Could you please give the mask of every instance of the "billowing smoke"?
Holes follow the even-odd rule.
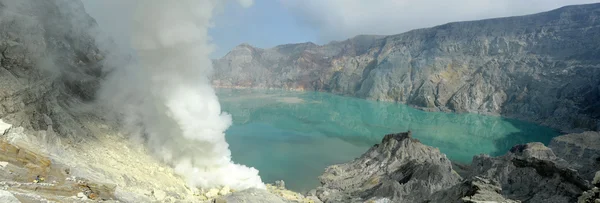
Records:
[[[265,188],[256,169],[233,163],[224,132],[231,124],[231,116],[222,112],[215,92],[210,84],[209,77],[212,73],[212,62],[209,58],[212,48],[209,42],[208,30],[211,24],[211,16],[219,0],[137,0],[132,15],[131,43],[136,55],[137,62],[129,66],[113,70],[101,91],[100,98],[113,109],[118,109],[121,121],[138,140],[144,143],[160,158],[174,167],[176,172],[187,178],[190,185],[205,188],[228,186],[234,189]],[[253,1],[243,1],[248,7]]]

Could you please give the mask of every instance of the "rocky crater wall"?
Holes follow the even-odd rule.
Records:
[[[93,100],[102,74],[100,62],[104,57],[96,45],[94,31],[96,27],[95,21],[85,13],[82,2],[76,0],[0,0],[0,81],[0,119],[15,125],[34,130],[47,130],[66,137],[76,137],[89,134],[87,130],[83,128],[77,116],[85,116],[82,105]]]
[[[270,49],[262,49],[243,44],[235,48],[223,58],[214,61],[216,72],[213,80],[214,86],[225,87],[276,88],[299,90],[323,91],[377,100],[402,102],[426,110],[437,111],[470,112],[505,116],[538,123],[564,130],[581,129],[598,129],[600,109],[600,3],[587,5],[569,6],[547,12],[532,15],[447,24],[391,36],[360,36],[339,42],[334,42],[321,46],[311,43],[281,45]]]

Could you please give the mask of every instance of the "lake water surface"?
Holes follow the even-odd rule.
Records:
[[[288,188],[297,191],[304,191],[314,188],[318,185],[318,177],[328,165],[346,162],[358,157],[370,147],[380,142],[385,134],[412,131],[413,137],[419,139],[422,143],[439,148],[444,153],[453,161],[469,163],[474,155],[484,153],[494,155],[501,155],[516,144],[538,141],[547,145],[553,136],[558,136],[558,132],[552,129],[529,123],[504,118],[471,114],[456,114],[436,112],[425,112],[397,103],[373,101],[318,92],[296,92],[277,90],[246,90],[218,89],[217,93],[221,102],[223,110],[232,114],[234,123],[225,134],[235,162],[258,168],[264,182],[271,183],[277,180],[285,180]]]

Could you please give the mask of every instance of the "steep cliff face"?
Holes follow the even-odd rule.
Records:
[[[250,87],[324,91],[378,100],[403,102],[423,109],[462,112],[472,112],[501,115],[535,122],[566,130],[576,128],[597,129],[600,110],[600,3],[587,5],[570,6],[547,12],[532,15],[467,22],[451,23],[431,28],[416,30],[394,36],[360,36],[341,42],[335,42],[321,46],[310,43],[283,45],[270,49],[260,49],[244,44],[237,47],[224,57],[214,62],[216,70],[213,84],[223,87]]]
[[[35,130],[46,130],[55,132],[61,135],[73,137],[87,134],[87,130],[83,129],[81,124],[74,117],[77,113],[74,107],[84,102],[92,100],[98,85],[101,72],[99,62],[103,58],[96,46],[95,39],[90,32],[95,26],[95,21],[85,13],[81,2],[76,0],[49,0],[45,1],[29,0],[0,0],[0,108],[0,119],[25,128]]]

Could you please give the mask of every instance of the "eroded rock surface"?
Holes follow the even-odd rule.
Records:
[[[600,132],[589,132],[569,134],[553,138],[549,146],[556,155],[564,159],[586,179],[592,181],[596,173],[600,168]]]
[[[512,203],[517,203],[521,201],[517,201],[509,199],[502,196],[502,189],[499,183],[497,182],[479,177],[476,176],[461,183],[447,190],[441,191],[436,193],[430,198],[425,202],[445,203],[480,202]]]
[[[453,170],[450,161],[436,149],[422,144],[410,137],[410,132],[386,135],[381,144],[375,145],[359,158],[347,163],[330,166],[320,178],[322,185],[307,195],[315,195],[324,202],[428,202],[432,203],[463,202],[500,202],[504,203],[531,202],[565,203],[570,202],[595,202],[599,181],[588,180],[582,176],[565,160],[557,156],[552,150],[541,143],[530,143],[515,146],[503,156],[493,157],[482,155],[475,156],[470,166],[464,166],[464,179]],[[579,140],[573,140],[577,145],[586,146],[590,144]]]
[[[236,192],[221,198],[216,199],[215,202],[220,203],[240,203],[245,202],[268,203],[287,203],[282,198],[263,189],[249,189],[237,192]]]
[[[23,134],[22,128],[13,128],[0,135],[0,187],[12,193],[19,200],[25,202],[55,201],[60,202],[69,202],[84,198],[90,201],[104,201],[113,202],[118,199],[114,196],[115,189],[115,185],[92,181],[85,179],[72,177],[71,171],[69,166],[55,161],[34,147],[29,146],[21,139],[17,140],[12,140],[16,143],[9,143],[6,138],[14,134]],[[76,197],[80,194],[81,197]]]
[[[7,203],[21,203],[13,194],[9,192],[4,190],[0,190],[0,202]]]
[[[594,188],[585,192],[579,197],[578,202],[579,203],[595,203],[600,202],[600,171],[598,171],[595,176],[593,182],[592,180],[592,184],[594,184]]]
[[[426,29],[420,29],[392,36],[360,36],[339,42],[334,42],[321,46],[311,43],[281,45],[271,49],[262,49],[243,44],[233,49],[229,54],[214,62],[216,70],[214,85],[225,87],[283,88],[287,89],[324,91],[370,99],[402,102],[427,110],[433,110],[495,114],[536,122],[565,130],[577,128],[597,130],[600,116],[600,67],[600,49],[600,3],[586,5],[570,6],[547,12],[532,15],[446,24]]]
[[[92,100],[99,83],[101,72],[99,62],[103,57],[96,45],[93,34],[96,25],[94,20],[86,14],[82,4],[79,0],[50,0],[46,1],[28,0],[0,0],[0,14],[2,19],[0,23],[0,87],[0,118],[7,122],[27,129],[51,131],[70,138],[90,134],[87,130],[82,128],[77,116],[76,106],[83,102]]]
[[[518,145],[512,148],[506,155],[498,157],[491,157],[486,155],[482,155],[474,157],[471,167],[471,175],[480,177],[499,182],[502,189],[502,195],[507,198],[524,202],[576,202],[581,193],[591,188],[589,182],[580,176],[575,169],[571,168],[565,160],[555,156],[551,149],[546,147],[541,143],[530,143],[523,145]]]
[[[424,145],[417,140],[411,137],[411,132],[391,134],[385,136],[380,144],[375,145],[359,158],[351,162],[328,167],[323,175],[319,177],[322,186],[316,189],[316,195],[325,202],[361,202],[375,199],[386,198],[396,202],[416,202],[438,191],[449,188],[459,183],[461,178],[457,173],[453,171],[451,162],[438,149]]]

